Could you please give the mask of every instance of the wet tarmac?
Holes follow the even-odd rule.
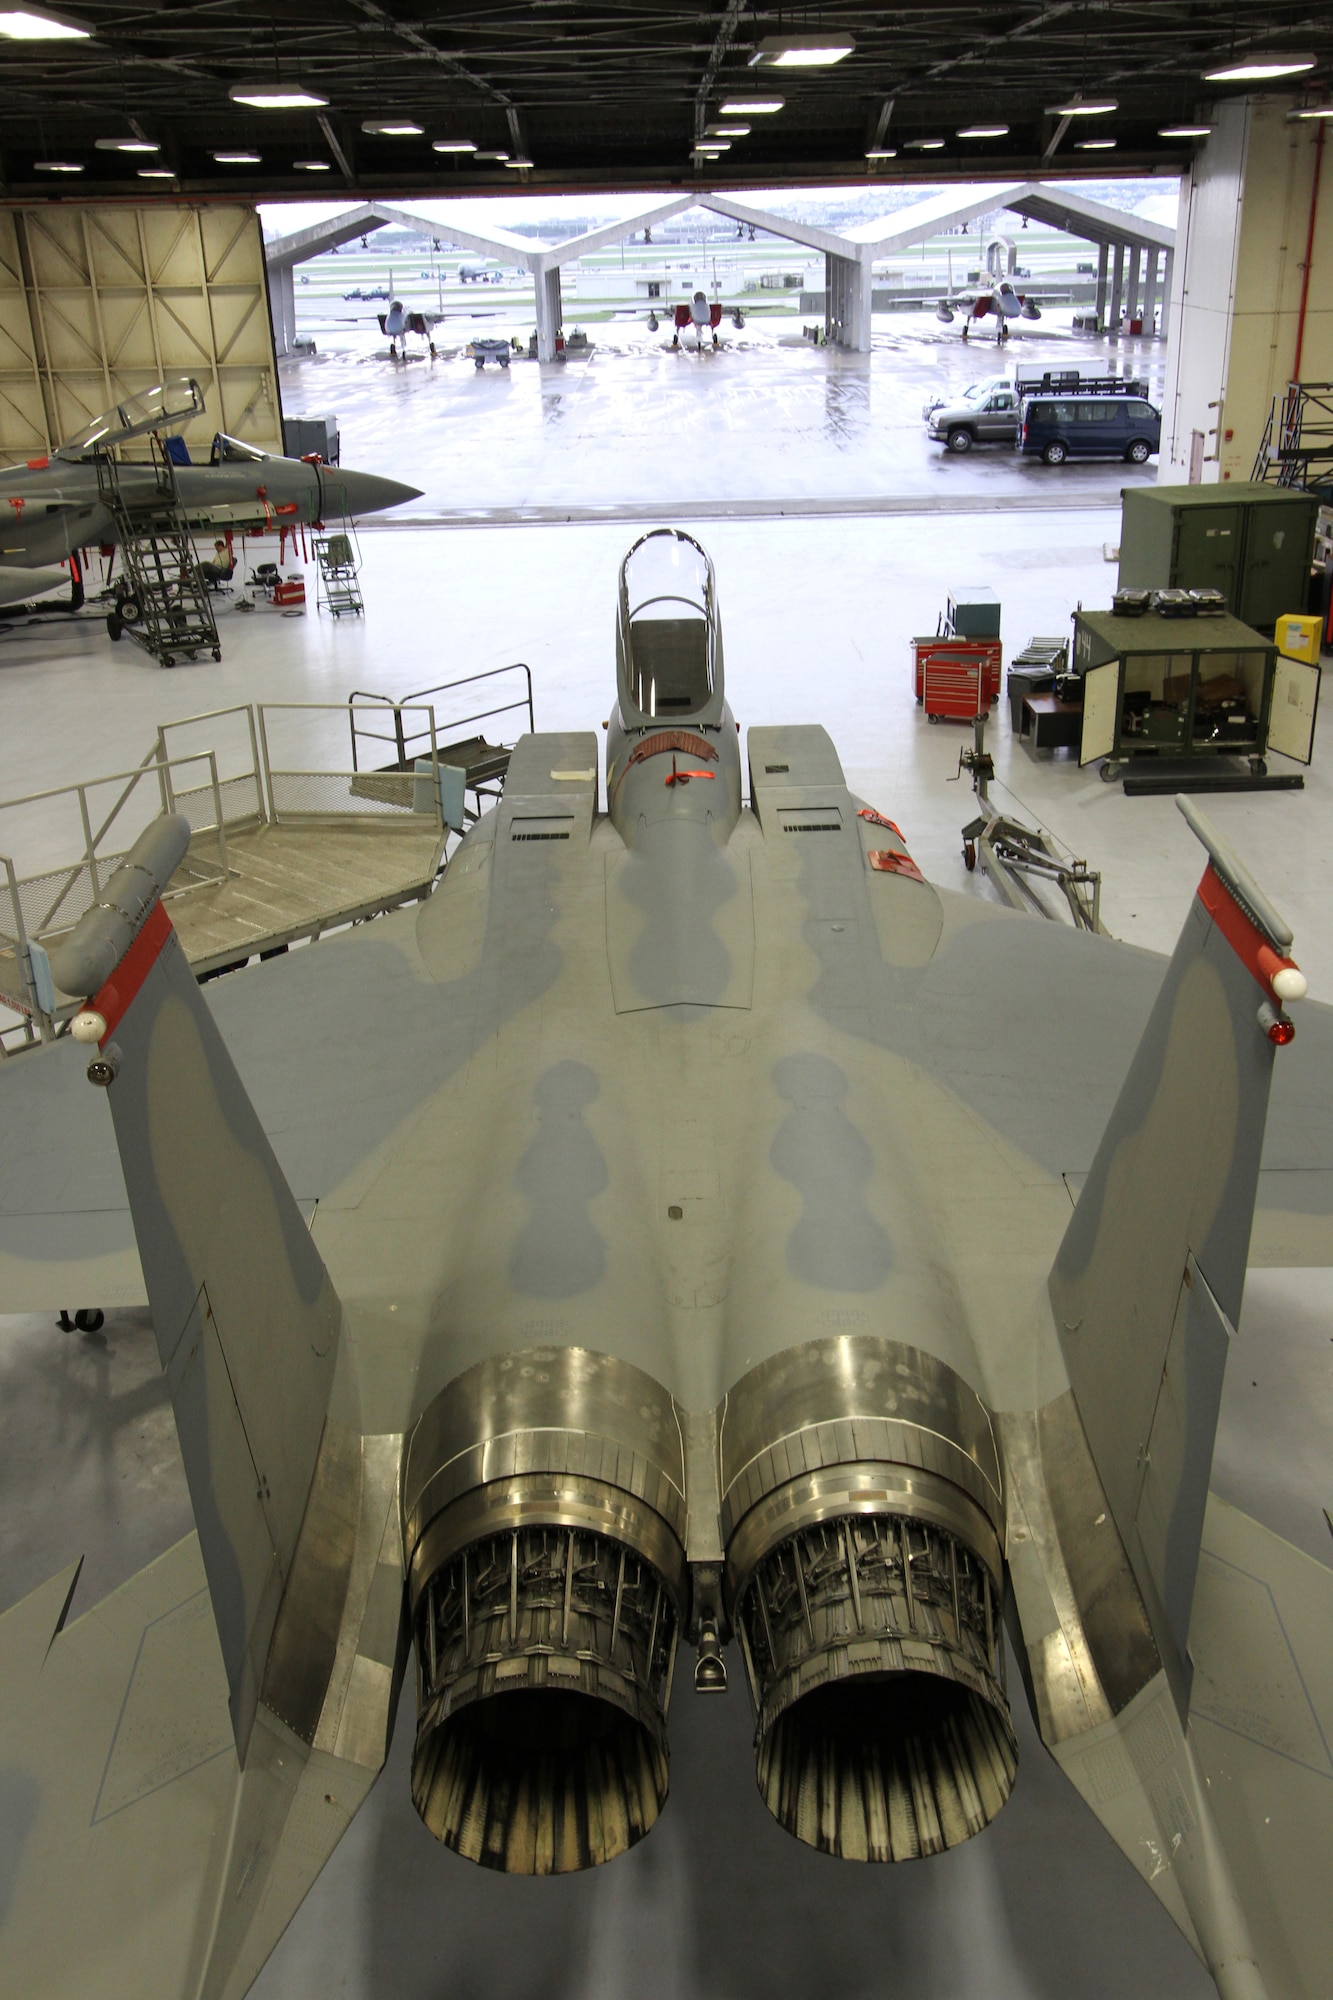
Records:
[[[724,318],[717,349],[686,332],[674,350],[665,319],[652,334],[642,310],[589,328],[590,348],[548,365],[516,355],[510,367],[477,367],[464,351],[472,335],[528,337],[528,322],[498,297],[474,317],[442,323],[433,362],[416,339],[409,359],[392,361],[379,330],[332,321],[316,330],[317,354],[281,363],[282,403],[287,414],[337,414],[345,464],[412,480],[424,495],[400,520],[590,520],[672,512],[676,516],[986,510],[999,506],[1117,506],[1122,486],[1156,481],[1156,467],[1094,460],[1052,468],[1003,444],[979,445],[962,457],[927,439],[924,404],[1019,366],[1142,374],[1158,401],[1166,353],[1163,340],[1075,336],[1069,307],[1051,311],[1039,325],[1018,322],[1005,346],[997,346],[993,321],[967,340],[929,313],[876,314],[870,355],[813,345],[792,317],[749,318],[740,331]]]

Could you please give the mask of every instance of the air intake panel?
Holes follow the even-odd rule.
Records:
[[[937,1853],[984,1829],[1012,1791],[1018,1756],[1005,1693],[999,1607],[1003,1523],[998,1456],[986,1407],[956,1372],[921,1350],[866,1334],[816,1341],[773,1357],[744,1376],[726,1399],[720,1435],[728,1604],[746,1663],[757,1719],[757,1778],[765,1802],[784,1828],[806,1843],[847,1859],[894,1861]]]
[[[457,1379],[426,1410],[411,1437],[404,1482],[405,1544],[420,1693],[411,1787],[417,1810],[435,1836],[467,1858],[512,1874],[559,1874],[609,1860],[641,1839],[659,1816],[669,1788],[665,1715],[686,1590],[684,1465],[680,1431],[671,1397],[641,1370],[606,1356],[575,1348],[527,1350],[480,1364]]]

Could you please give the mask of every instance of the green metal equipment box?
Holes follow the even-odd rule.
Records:
[[[1083,677],[1084,711],[1079,761],[1082,765],[1103,757],[1102,777],[1113,780],[1132,758],[1190,759],[1223,755],[1248,757],[1254,776],[1265,775],[1276,656],[1273,642],[1230,616],[1170,617],[1155,613],[1134,617],[1080,610],[1074,618],[1074,668]]]
[[[1001,629],[1001,607],[998,595],[987,585],[971,585],[958,588],[949,594],[946,616],[947,629],[951,635],[963,638],[999,639]]]
[[[1230,613],[1258,631],[1271,632],[1279,615],[1305,610],[1309,592],[1318,496],[1253,481],[1224,484],[1123,488],[1118,587],[1122,588],[1210,588],[1222,591]]]

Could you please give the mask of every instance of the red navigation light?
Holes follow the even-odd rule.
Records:
[[[1284,1016],[1277,1016],[1267,1028],[1268,1040],[1278,1046],[1284,1046],[1294,1041],[1295,1031],[1294,1023]]]

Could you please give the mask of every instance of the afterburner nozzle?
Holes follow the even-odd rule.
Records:
[[[507,1873],[549,1875],[597,1865],[635,1845],[657,1820],[669,1790],[665,1715],[686,1594],[684,1469],[680,1427],[669,1395],[630,1364],[580,1349],[531,1349],[471,1368],[433,1400],[412,1434],[404,1481],[404,1539],[418,1667],[419,1713],[412,1767],[412,1800],[431,1833],[466,1858]]]
[[[986,1407],[954,1369],[921,1350],[866,1334],[812,1342],[763,1362],[729,1391],[723,1451],[723,1525],[727,1538],[727,1598],[756,1705],[757,1782],[768,1809],[795,1838],[845,1859],[895,1861],[941,1852],[980,1832],[997,1814],[1012,1791],[1018,1755],[1004,1687],[999,1598],[1003,1518],[997,1453]]]

